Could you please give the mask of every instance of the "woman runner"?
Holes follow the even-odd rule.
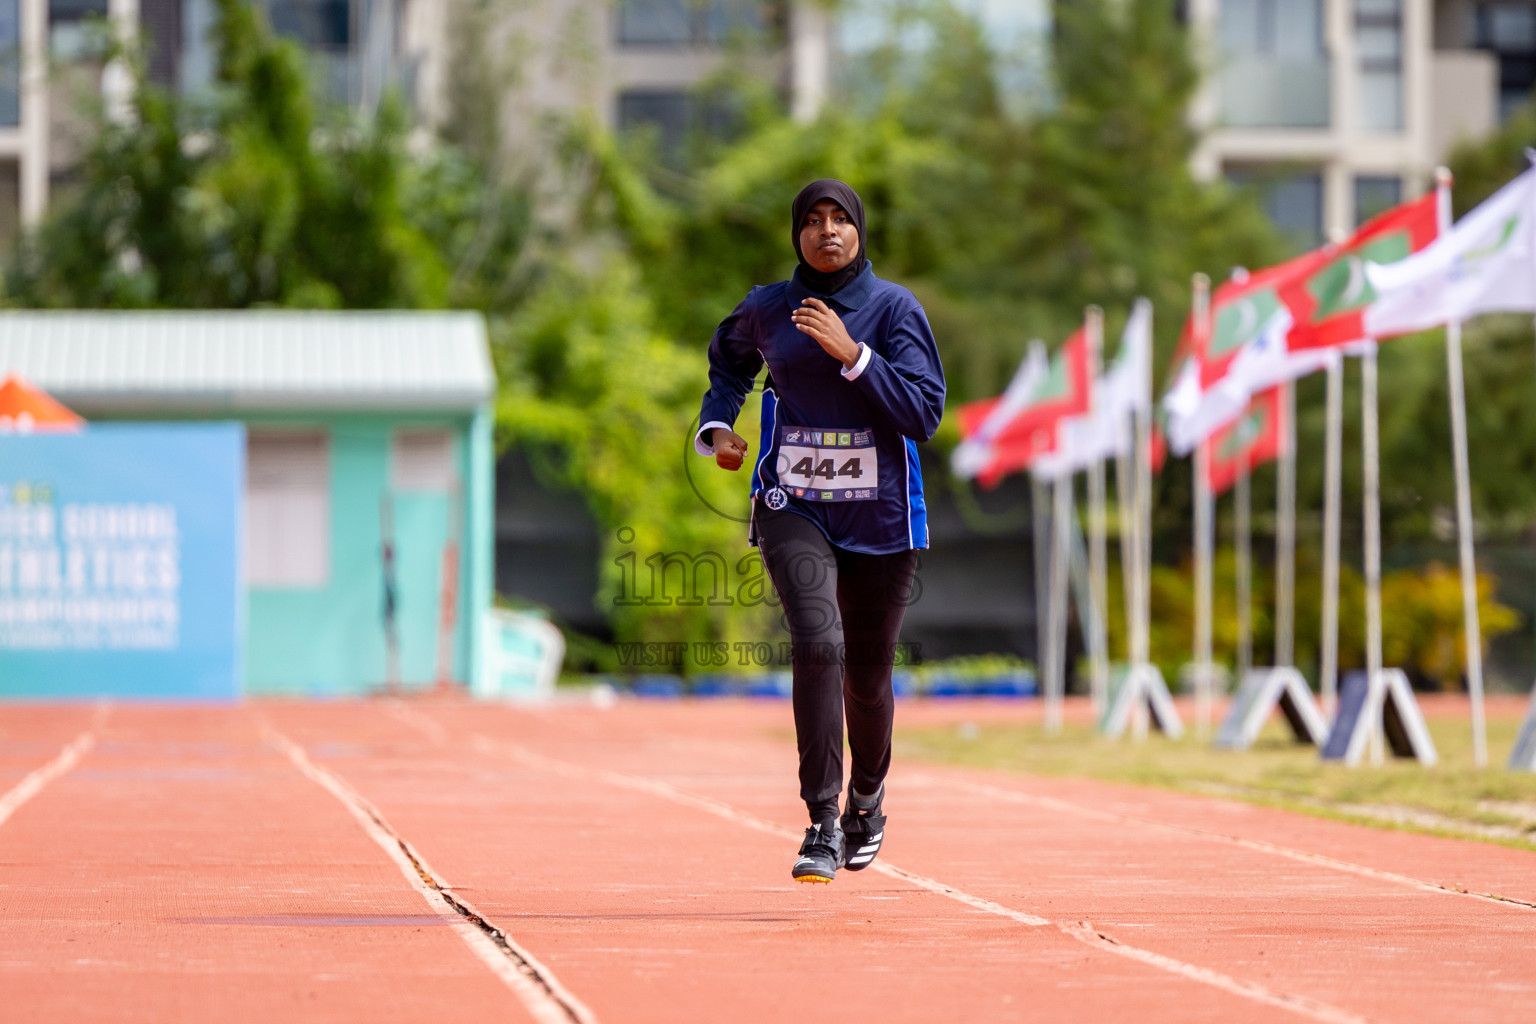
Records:
[[[907,289],[876,277],[866,255],[865,215],[861,198],[842,181],[823,179],[806,186],[793,201],[791,238],[799,263],[791,280],[754,288],[717,329],[709,347],[710,387],[703,400],[696,450],[730,471],[741,468],[749,443],[731,428],[765,361],[760,452],[751,479],[752,516],[748,542],[757,545],[782,604],[792,641],[793,707],[799,755],[800,792],[812,821],[791,872],[804,882],[830,882],[839,867],[862,870],[877,856],[884,837],[883,784],[890,765],[894,705],[891,674],[904,609],[911,599],[917,549],[928,547],[927,519],[916,442],[930,439],[942,418],[946,382],[924,309]],[[848,804],[839,819],[845,712],[852,759]]]

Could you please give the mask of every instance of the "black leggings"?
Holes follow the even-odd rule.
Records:
[[[789,510],[772,511],[759,502],[755,510],[756,531],[763,560],[781,601],[792,642],[793,708],[798,746],[801,793],[813,824],[837,817],[843,776],[843,719],[846,714],[852,760],[851,787],[861,794],[875,794],[890,766],[894,702],[890,675],[905,608],[912,598],[917,552],[912,550],[883,555],[860,554],[833,546],[811,521]]]

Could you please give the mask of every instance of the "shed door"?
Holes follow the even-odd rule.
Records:
[[[391,441],[390,470],[397,582],[400,676],[407,685],[444,678],[462,680],[466,663],[460,641],[463,631],[460,597],[462,592],[459,541],[458,479],[454,436],[450,431],[438,429],[408,429],[395,431]]]

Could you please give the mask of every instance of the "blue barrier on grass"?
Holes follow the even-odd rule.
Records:
[[[653,698],[674,698],[685,696],[700,698],[746,697],[784,700],[792,695],[792,673],[784,671],[766,674],[740,675],[717,673],[698,676],[686,681],[675,675],[651,674],[609,681],[635,696]],[[1038,685],[1032,673],[1022,669],[985,676],[941,675],[924,680],[917,672],[897,668],[892,675],[893,694],[899,698],[927,696],[941,698],[986,697],[1020,698],[1038,696]]]
[[[684,694],[684,683],[678,676],[655,674],[637,676],[630,687],[635,696],[655,698],[677,698]]]

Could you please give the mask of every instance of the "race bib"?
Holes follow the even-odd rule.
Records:
[[[783,425],[779,433],[779,448],[776,464],[780,485],[789,494],[805,500],[826,501],[874,500],[878,497],[879,469],[872,432],[867,429],[825,430]]]

